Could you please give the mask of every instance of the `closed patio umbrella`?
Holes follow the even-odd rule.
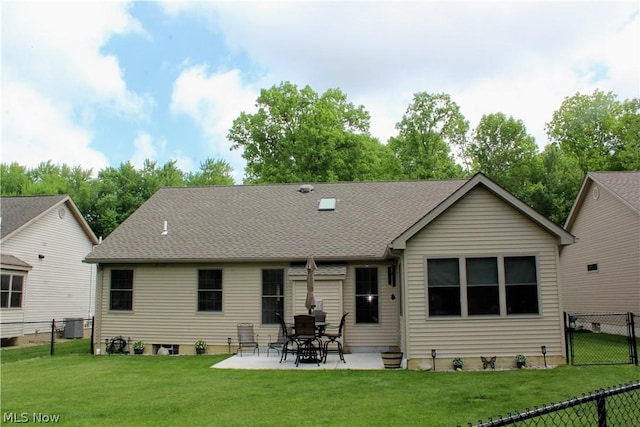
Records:
[[[312,256],[310,256],[307,261],[306,267],[307,271],[307,294],[305,303],[305,307],[309,310],[310,315],[312,311],[316,306],[316,302],[314,294],[314,272],[317,268],[314,260]]]

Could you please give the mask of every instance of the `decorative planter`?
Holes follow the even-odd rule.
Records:
[[[518,361],[517,363],[516,361],[517,368],[522,368],[526,366],[526,362],[522,362]]]
[[[382,352],[381,355],[382,359],[385,369],[397,369],[401,367],[403,356],[403,352],[396,352],[391,351],[387,352]]]
[[[144,350],[145,349],[135,349],[134,347],[134,354],[138,355],[139,354],[143,354]]]
[[[196,348],[196,354],[201,355],[205,353],[206,349],[202,348]]]

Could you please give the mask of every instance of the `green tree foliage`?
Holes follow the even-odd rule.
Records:
[[[463,175],[462,169],[455,161],[450,147],[463,146],[469,126],[456,103],[452,101],[448,94],[431,94],[424,92],[415,94],[401,121],[395,125],[399,132],[397,136],[390,138],[389,144],[399,161],[402,173],[405,177],[413,179],[438,179],[459,177]]]
[[[640,169],[640,99],[632,99],[620,102],[615,94],[597,90],[591,95],[577,94],[564,100],[559,109],[553,114],[553,118],[546,126],[548,138],[559,145],[563,152],[574,156],[583,171],[631,170]]]
[[[375,168],[370,165],[383,163],[389,159],[371,159],[377,154],[384,154],[384,149],[375,146],[378,142],[369,135],[369,115],[361,105],[357,107],[347,101],[346,95],[338,89],[330,89],[320,95],[307,86],[301,89],[289,82],[284,82],[277,86],[262,90],[257,100],[258,111],[254,114],[243,112],[234,121],[228,135],[233,144],[231,149],[243,149],[242,157],[247,161],[244,180],[249,183],[268,182],[272,183],[353,181],[376,176]]]
[[[1,195],[6,196],[12,196],[28,194],[31,183],[26,167],[14,162],[10,164],[0,163],[0,187]]]
[[[584,175],[575,157],[564,153],[557,144],[550,144],[545,147],[544,151],[536,156],[535,167],[529,179],[530,183],[522,197],[524,201],[532,206],[539,212],[559,225],[563,225],[568,216],[583,179]]]
[[[537,147],[534,138],[527,133],[524,123],[511,117],[507,118],[502,112],[482,116],[478,125],[474,130],[471,139],[466,143],[463,151],[474,172],[481,172],[494,180],[517,196],[523,197],[529,184],[536,166],[536,155]]]
[[[0,186],[3,196],[65,194],[70,196],[97,236],[106,236],[160,188],[168,186],[233,184],[230,167],[223,161],[208,159],[201,166],[201,172],[184,174],[176,165],[176,161],[169,161],[161,167],[154,161],[146,160],[142,168],[138,170],[128,162],[120,164],[119,168],[108,167],[100,171],[97,177],[92,177],[92,171],[65,165],[60,166],[49,162],[42,163],[31,170],[16,163],[8,165],[0,163]]]
[[[234,181],[232,176],[233,170],[227,162],[223,160],[216,160],[208,157],[205,161],[200,163],[200,171],[195,173],[188,173],[185,178],[185,182],[187,186],[228,185],[233,185]]]

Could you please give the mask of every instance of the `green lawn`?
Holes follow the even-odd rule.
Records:
[[[625,336],[602,333],[576,332],[573,334],[574,354],[574,364],[619,363],[629,363],[629,353],[628,338]]]
[[[455,426],[553,402],[602,388],[640,380],[640,369],[632,365],[573,367],[568,366],[546,370],[530,370],[463,372],[371,371],[305,371],[219,370],[208,368],[227,356],[95,356],[71,353],[88,351],[88,342],[82,341],[56,345],[56,357],[21,358],[13,354],[24,350],[5,349],[1,353],[1,405],[3,414],[15,413],[19,416],[24,412],[31,422],[34,414],[59,415],[61,426],[106,426],[121,425],[150,426],[211,426],[336,425],[361,426]]]

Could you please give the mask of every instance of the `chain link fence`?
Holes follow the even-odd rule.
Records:
[[[67,318],[60,320],[54,319],[47,321],[0,322],[0,327],[3,336],[10,336],[14,338],[2,338],[2,347],[15,346],[20,346],[20,343],[27,343],[35,345],[40,344],[50,344],[50,355],[54,355],[55,351],[55,343],[65,339],[77,339],[84,338],[85,330],[90,328],[90,353],[94,354],[94,331],[95,321],[93,317],[90,318]]]
[[[640,383],[634,383],[599,391],[578,397],[556,404],[552,404],[531,410],[527,409],[524,413],[510,413],[505,417],[500,417],[496,420],[490,419],[485,422],[480,421],[474,427],[520,426],[524,427],[539,426],[566,426],[585,427],[590,426],[607,427],[635,427],[640,425]],[[472,422],[467,425],[472,427]]]
[[[583,314],[565,314],[567,349],[567,363],[574,365],[632,364],[638,364],[637,343],[635,320],[636,316],[632,313],[585,313]]]

